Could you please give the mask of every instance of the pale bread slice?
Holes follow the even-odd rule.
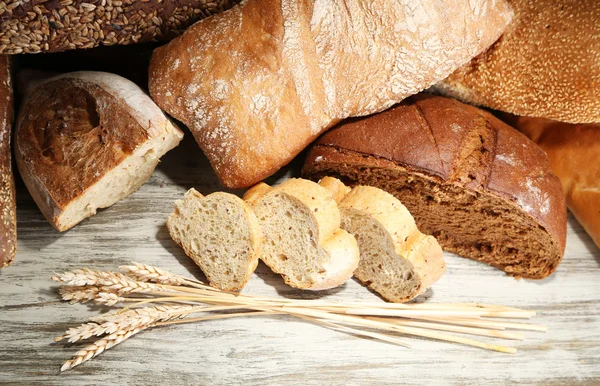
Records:
[[[273,271],[281,275],[286,283],[293,287],[311,290],[322,290],[337,287],[351,278],[359,260],[358,246],[354,237],[340,227],[340,212],[334,200],[326,189],[312,181],[300,179],[291,179],[272,188],[262,182],[249,190],[244,197],[252,206],[262,228],[263,240],[261,258]]]
[[[406,302],[421,294],[441,277],[446,267],[442,250],[434,237],[422,234],[418,229],[413,218],[407,209],[392,195],[378,188],[367,186],[358,186],[351,189],[335,178],[325,177],[319,183],[328,189],[338,202],[341,214],[341,226],[356,238],[360,249],[360,263],[353,275],[388,301],[397,302]]]
[[[173,240],[179,244],[190,258],[200,267],[212,286],[223,290],[238,291],[243,288],[256,268],[261,248],[261,233],[260,226],[251,208],[242,199],[229,193],[219,192],[204,196],[192,188],[185,194],[184,199],[175,202],[175,209],[167,219],[167,227]]]

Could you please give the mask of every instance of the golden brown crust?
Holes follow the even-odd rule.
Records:
[[[549,162],[543,151],[523,135],[488,113],[448,98],[419,95],[385,112],[370,117],[341,124],[324,135],[317,141],[308,156],[303,172],[306,177],[319,178],[324,170],[335,176],[335,171],[345,168],[359,171],[373,167],[390,171],[400,169],[424,176],[432,181],[449,186],[459,187],[475,195],[490,195],[501,199],[513,207],[525,213],[547,232],[553,245],[552,260],[547,267],[528,275],[537,278],[547,276],[555,269],[564,252],[566,237],[566,211],[564,195],[557,177],[550,170]],[[515,275],[528,276],[527,272],[519,272]]]
[[[22,108],[20,116],[18,134],[16,139],[20,154],[29,170],[45,188],[58,209],[62,209],[132,153],[134,149],[148,139],[148,133],[131,115],[123,103],[97,85],[78,79],[67,78],[49,82],[38,88],[30,94]]]
[[[0,56],[0,268],[6,267],[10,265],[14,259],[16,252],[17,241],[16,230],[16,214],[15,191],[11,162],[11,131],[13,116],[13,95],[11,75],[10,56]]]
[[[237,7],[195,24],[180,37],[154,51],[149,70],[149,91],[158,105],[188,126],[210,161],[222,185],[239,188],[249,186],[268,176],[287,163],[322,132],[344,118],[369,114],[380,111],[438,81],[494,42],[509,22],[512,14],[505,1],[472,0],[467,6],[454,7],[454,1],[442,0],[422,2],[417,6],[380,0],[370,2],[368,8],[359,0],[328,1],[249,0]]]
[[[566,195],[567,206],[596,244],[600,247],[600,124],[569,124],[541,118],[519,117],[506,115],[501,118],[524,133],[541,147],[548,155],[552,171],[559,177]]]
[[[459,69],[445,80],[437,84],[436,88],[443,93],[473,104],[480,105],[524,116],[543,117],[573,123],[587,123],[600,122],[600,98],[598,92],[600,88],[600,2],[593,0],[508,0],[515,12],[515,19],[505,33],[490,49]]]

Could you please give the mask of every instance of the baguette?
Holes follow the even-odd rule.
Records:
[[[316,181],[327,175],[337,177],[350,186],[365,185],[378,187],[391,193],[403,203],[414,217],[419,230],[434,236],[445,250],[493,265],[516,277],[540,279],[550,275],[560,263],[564,252],[566,236],[566,209],[564,193],[557,177],[552,173],[548,159],[542,150],[525,136],[484,111],[448,98],[422,95],[377,115],[343,123],[321,137],[309,151],[302,175]]]
[[[210,285],[221,290],[238,291],[242,289],[248,281],[256,268],[260,254],[262,237],[259,223],[250,207],[241,199],[229,193],[219,192],[204,196],[194,189],[190,189],[185,195],[184,199],[175,202],[175,209],[168,218],[167,227],[173,240],[181,246],[185,252],[201,269],[209,281]]]
[[[559,178],[566,196],[567,206],[586,231],[592,238],[596,245],[600,248],[600,124],[571,124],[540,118],[510,116],[506,114],[501,118],[521,131],[540,146],[548,156],[552,170]]]
[[[523,116],[543,117],[573,123],[596,123],[600,122],[600,51],[600,3],[596,0],[507,0],[516,12],[513,23],[499,40],[488,50],[460,68],[447,78],[436,85],[435,89],[445,95],[457,98],[467,103],[483,106]]]
[[[340,227],[340,211],[328,190],[314,182],[301,179],[290,179],[277,186],[272,188],[262,183],[249,190],[243,197],[252,207],[259,221],[263,235],[261,260],[276,273],[280,274],[288,285],[297,288],[311,290],[322,290],[337,287],[351,278],[359,263],[359,251],[355,238]]]
[[[413,218],[406,208],[392,195],[378,188],[367,186],[357,186],[349,190],[339,180],[325,176],[318,184],[329,189],[338,203],[341,214],[341,226],[356,238],[360,252],[360,261],[354,276],[385,299],[394,302],[406,302],[421,294],[441,277],[446,268],[442,250],[434,237],[422,234],[417,228]]]
[[[270,175],[286,164],[321,133],[345,117],[366,115],[383,110],[442,79],[493,43],[511,20],[512,12],[504,0],[461,0],[458,5],[454,0],[436,0],[415,3],[407,2],[340,0],[297,1],[293,0],[249,0],[223,13],[196,23],[181,36],[154,51],[149,70],[149,88],[151,96],[162,109],[189,127],[223,185],[233,188],[250,186]]]
[[[0,56],[0,269],[9,266],[15,258],[17,244],[16,227],[16,214],[15,191],[14,181],[12,172],[11,153],[11,130],[13,118],[13,96],[10,60],[10,56]]]
[[[75,72],[52,78],[32,88],[21,107],[15,137],[15,156],[20,173],[30,193],[47,220],[59,231],[67,230],[84,219],[95,214],[97,209],[110,206],[138,189],[151,175],[161,156],[179,143],[183,135],[141,89],[128,80],[113,74],[94,72]]]

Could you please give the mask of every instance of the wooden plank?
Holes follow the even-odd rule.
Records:
[[[600,378],[600,252],[573,218],[569,219],[567,250],[564,260],[554,275],[542,281],[515,280],[483,264],[447,254],[448,273],[420,299],[436,302],[487,302],[538,310],[540,315],[531,321],[549,326],[548,333],[529,332],[524,342],[512,342],[520,350],[514,355],[489,352],[474,348],[422,339],[405,338],[414,348],[408,349],[338,332],[283,316],[235,319],[174,326],[144,332],[86,364],[66,373],[58,374],[61,363],[77,351],[77,347],[51,343],[53,337],[102,310],[93,306],[64,304],[58,301],[55,284],[49,279],[52,273],[84,266],[112,269],[131,260],[153,264],[178,273],[202,278],[200,271],[169,238],[164,223],[174,201],[192,186],[206,194],[220,189],[207,161],[200,153],[188,134],[183,144],[166,156],[151,180],[135,194],[62,234],[53,230],[37,209],[21,183],[18,187],[19,250],[14,266],[0,271],[0,383],[45,384],[215,384],[276,385],[445,384],[559,384],[564,383],[599,384]],[[354,280],[337,289],[317,293],[298,291],[284,285],[282,280],[261,264],[244,292],[272,296],[373,301],[379,299]],[[269,181],[282,180],[298,174],[300,158]]]

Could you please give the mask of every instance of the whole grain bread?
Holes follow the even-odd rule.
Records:
[[[446,267],[442,250],[434,237],[422,234],[418,229],[413,218],[404,205],[389,193],[375,187],[367,186],[356,186],[350,190],[340,181],[331,177],[325,177],[318,183],[331,191],[338,204],[341,214],[341,227],[356,238],[360,253],[360,261],[354,276],[385,299],[394,302],[407,302],[422,293],[439,279],[445,271]]]
[[[242,199],[229,193],[219,192],[204,196],[192,188],[185,194],[184,199],[175,202],[175,209],[167,219],[167,227],[173,240],[181,246],[185,252],[201,269],[209,281],[210,285],[221,290],[238,291],[242,289],[248,281],[257,266],[261,249],[262,235],[259,223],[250,207]]]
[[[9,266],[15,258],[17,244],[16,227],[16,214],[15,191],[14,181],[12,172],[11,153],[11,142],[13,114],[13,93],[11,73],[11,60],[9,56],[2,55],[0,58],[0,269]]]
[[[321,137],[310,150],[303,171],[305,177],[317,180],[325,176],[337,177],[347,184],[376,186],[391,193],[403,203],[414,217],[420,230],[435,237],[445,250],[485,262],[503,270],[512,276],[539,279],[547,276],[555,270],[564,253],[566,234],[566,204],[560,181],[551,171],[547,156],[539,147],[525,136],[484,111],[448,98],[420,95],[382,113],[368,117],[344,122]]]
[[[49,222],[60,231],[68,229],[84,219],[96,213],[97,208],[108,207],[136,190],[149,178],[162,155],[177,145],[184,135],[164,114],[140,88],[126,79],[113,74],[97,72],[75,72],[52,78],[33,87],[25,98],[20,110],[15,137],[15,156],[20,173],[31,195]]]
[[[525,134],[542,148],[548,156],[551,168],[561,181],[566,197],[567,206],[596,244],[600,248],[600,123],[594,124],[570,124],[541,118],[511,116],[507,114],[500,117],[505,121]]]
[[[336,203],[327,189],[312,181],[301,179],[290,179],[277,186],[272,188],[262,182],[251,189],[243,197],[252,207],[259,221],[263,235],[261,258],[274,272],[280,274],[288,285],[301,289],[322,290],[337,287],[351,278],[359,263],[359,250],[355,238],[340,227],[340,213]]]
[[[168,40],[180,34],[197,21],[229,8],[239,0],[90,0],[33,0],[29,1],[9,0],[0,2],[0,54],[39,53],[91,48],[99,45],[132,44],[151,41]]]
[[[224,186],[238,188],[251,186],[284,166],[321,133],[342,119],[381,111],[446,77],[453,71],[492,44],[500,36],[513,14],[504,0],[443,0],[416,2],[344,0],[335,1],[249,0],[223,13],[199,22],[168,44],[155,50],[149,67],[149,90],[153,98],[161,108],[190,128]]]
[[[436,85],[436,89],[446,95],[455,97],[465,102],[525,116],[541,117],[573,123],[600,123],[600,44],[600,2],[596,0],[508,0],[515,12],[514,21],[504,34],[491,48],[460,68],[446,79]]]

